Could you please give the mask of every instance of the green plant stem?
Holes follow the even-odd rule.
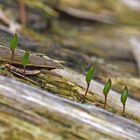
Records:
[[[10,68],[14,59],[14,52],[13,51],[11,57]]]
[[[106,108],[107,96],[105,96],[104,108],[105,109]]]
[[[26,66],[24,66],[24,67],[23,70],[24,68],[23,74],[25,79]]]
[[[88,93],[89,85],[88,83],[87,86],[84,97],[83,96],[82,102],[84,102],[87,94]]]
[[[123,110],[122,115],[125,116],[125,104],[123,104]]]

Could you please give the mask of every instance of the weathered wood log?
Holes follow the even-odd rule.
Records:
[[[97,108],[93,106],[79,104],[79,103],[72,102],[50,94],[50,93],[39,90],[31,87],[27,85],[4,77],[0,77],[0,131],[0,140],[14,139],[43,140],[53,140],[51,139],[57,140],[59,139],[64,140],[68,139],[81,140],[89,140],[93,139],[97,140],[104,139],[131,140],[131,139],[135,140],[139,140],[140,134],[140,126],[135,124],[132,122],[121,117],[115,116],[103,110]]]

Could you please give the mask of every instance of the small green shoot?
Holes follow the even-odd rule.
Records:
[[[90,83],[92,79],[94,74],[94,70],[93,66],[91,66],[86,75],[87,88],[86,89],[85,94],[82,101],[84,101],[88,91],[90,84]]]
[[[14,53],[16,48],[18,44],[18,37],[16,33],[15,33],[10,42],[10,49],[12,53],[11,57],[11,61],[10,66],[11,66],[14,59]]]
[[[103,91],[104,96],[105,96],[104,109],[106,108],[107,96],[112,86],[112,83],[110,79],[109,79],[107,83],[105,85]]]
[[[25,78],[26,67],[29,62],[29,54],[30,56],[29,51],[26,51],[24,55],[23,54],[22,63],[24,70],[24,76]]]
[[[125,112],[125,106],[128,95],[128,88],[126,86],[123,90],[121,97],[121,102],[123,105],[123,111],[122,115],[124,116]]]

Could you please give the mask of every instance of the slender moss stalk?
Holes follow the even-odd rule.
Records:
[[[25,78],[26,70],[26,66],[23,66],[23,74]]]
[[[25,78],[26,72],[26,66],[29,62],[29,51],[26,51],[24,55],[23,56],[22,60],[23,70],[24,68],[23,74]]]
[[[123,111],[122,115],[125,116],[125,105],[123,103]]]
[[[87,85],[84,97],[83,96],[82,102],[84,102],[89,89],[90,83],[92,79],[94,74],[94,70],[93,66],[91,66],[87,73],[86,78]]]
[[[85,94],[82,101],[84,101],[88,92],[89,88],[89,84],[87,84],[87,88],[86,89]]]
[[[104,108],[105,110],[106,108],[107,96],[105,96]]]
[[[11,57],[10,66],[10,68],[14,59],[14,52],[12,52]]]

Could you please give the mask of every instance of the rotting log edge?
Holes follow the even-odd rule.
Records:
[[[71,132],[72,128],[77,130],[76,131],[72,131],[72,135],[77,135],[83,139],[89,139],[94,138],[95,140],[104,138],[104,136],[109,139],[128,139],[139,140],[140,134],[140,126],[135,124],[132,122],[128,120],[118,116],[115,116],[108,112],[98,108],[80,104],[55,96],[43,91],[33,88],[32,87],[17,81],[6,78],[1,76],[0,79],[0,96],[5,98],[8,100],[12,100],[12,104],[10,104],[15,110],[19,108],[20,106],[23,110],[24,108],[23,116],[20,114],[14,114],[14,110],[13,112],[7,112],[7,113],[20,119],[31,122],[26,117],[22,118],[27,112],[31,112],[28,114],[33,122],[37,122],[38,121],[40,125],[38,125],[38,127],[45,128],[49,127],[49,118],[48,120],[47,115],[48,113],[50,118],[54,118],[58,121],[59,121],[62,126],[62,130],[61,131],[66,128],[63,126],[63,122],[64,124],[70,126],[67,128],[66,135],[67,135]],[[56,130],[57,128],[52,123],[50,130],[55,128]],[[2,104],[2,100],[0,100],[0,106],[3,105],[7,106],[3,102]],[[0,108],[0,112],[5,112],[8,110],[2,110],[1,106]],[[46,113],[46,117],[44,117],[38,114],[43,114]],[[32,118],[33,117],[36,116],[36,119],[33,121]],[[59,129],[58,127],[57,133],[60,134]],[[98,135],[98,138],[94,137]],[[55,136],[55,132],[51,131],[53,132]],[[63,134],[62,136],[60,135],[63,139]],[[29,114],[33,114],[33,116],[31,115]],[[42,119],[38,118],[42,117]],[[65,120],[64,122],[61,120]]]

